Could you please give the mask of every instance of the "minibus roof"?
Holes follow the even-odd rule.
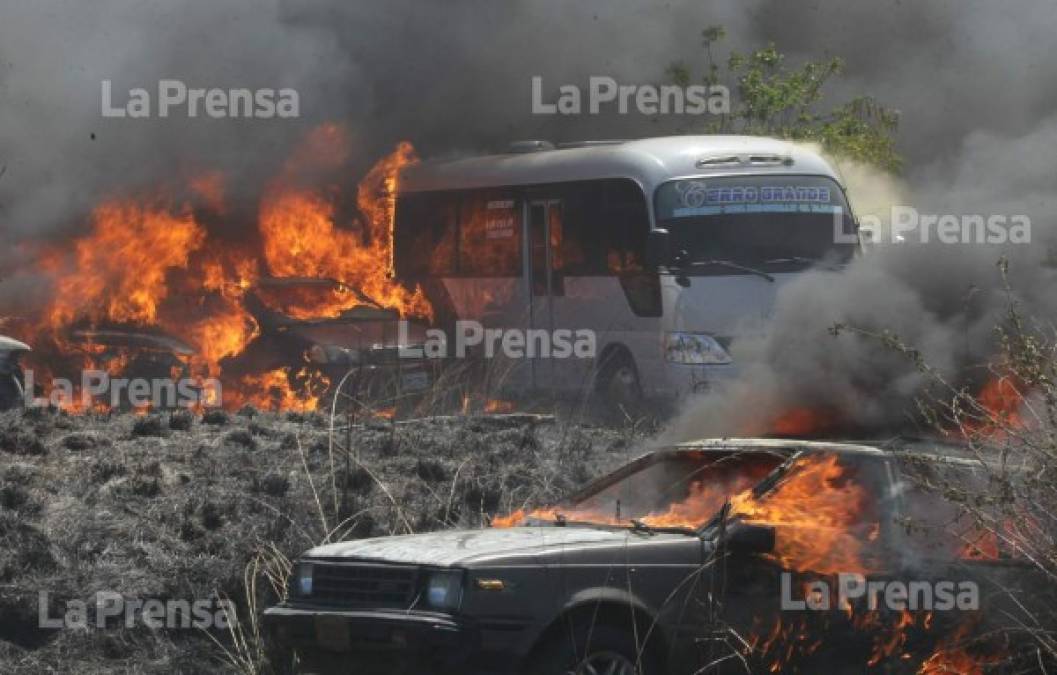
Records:
[[[663,137],[602,143],[587,143],[555,148],[547,144],[539,144],[543,149],[524,152],[425,162],[404,170],[399,185],[399,193],[547,184],[611,178],[625,178],[636,181],[650,197],[658,185],[675,178],[706,176],[780,174],[823,175],[840,182],[839,176],[829,163],[805,146],[767,137],[719,135]]]

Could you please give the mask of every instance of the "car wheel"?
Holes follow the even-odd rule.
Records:
[[[651,650],[637,650],[635,636],[631,631],[604,625],[574,627],[572,631],[561,630],[548,642],[542,645],[524,672],[528,675],[659,675],[660,671],[656,665]]]
[[[615,421],[623,421],[629,418],[635,419],[641,415],[644,409],[643,396],[638,371],[631,356],[624,352],[620,351],[605,357],[600,367],[597,383],[597,392],[600,397],[605,416]]]

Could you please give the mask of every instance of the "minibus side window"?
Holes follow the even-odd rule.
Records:
[[[456,242],[458,197],[456,193],[423,193],[404,196],[398,201],[395,231],[395,250],[394,257],[397,275],[403,278],[422,278],[434,276],[451,276],[456,270]]]
[[[570,184],[562,188],[565,214],[559,259],[561,272],[568,276],[615,276],[642,271],[642,263],[649,227],[649,219],[646,198],[634,182],[623,178]]]
[[[518,201],[511,192],[495,190],[483,190],[465,193],[459,209],[458,270],[462,276],[497,277],[515,277],[522,275],[522,220]]]

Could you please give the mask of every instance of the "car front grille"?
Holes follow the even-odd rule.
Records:
[[[337,606],[363,606],[406,609],[412,605],[418,587],[419,571],[415,566],[383,565],[368,563],[340,563],[318,562],[313,564],[313,590],[311,596],[313,602]]]

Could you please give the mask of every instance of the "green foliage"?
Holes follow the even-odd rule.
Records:
[[[726,36],[722,26],[710,26],[702,31],[702,41],[705,51],[705,74],[700,79],[707,85],[726,84],[732,92],[731,111],[708,123],[704,131],[711,133],[737,133],[772,136],[818,143],[833,154],[870,164],[894,173],[901,169],[901,160],[894,147],[894,135],[898,127],[898,114],[868,96],[862,96],[830,109],[824,108],[824,88],[828,81],[843,74],[844,62],[838,58],[807,62],[798,67],[788,67],[784,57],[773,44],[746,54],[732,50],[722,73],[713,56],[714,46]],[[667,68],[665,74],[669,81],[680,86],[688,86],[692,79],[691,68],[683,62],[674,62]]]
[[[666,78],[673,83],[681,87],[686,87],[690,85],[691,75],[689,67],[682,61],[671,63],[666,69],[665,74]]]

